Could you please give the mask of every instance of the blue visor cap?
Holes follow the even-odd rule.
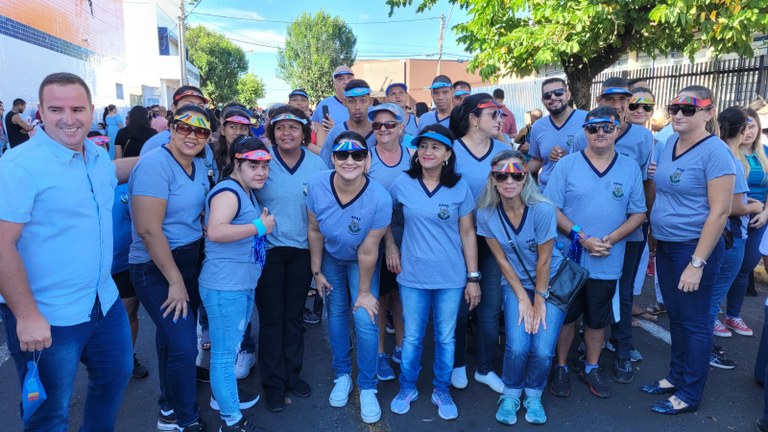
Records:
[[[362,87],[356,87],[344,92],[345,97],[355,97],[368,95],[372,92],[370,88]]]
[[[349,140],[343,140],[333,146],[332,153],[343,152],[368,151],[367,147],[366,147],[359,143],[355,141]]]
[[[388,95],[391,89],[398,87],[402,88],[403,90],[407,92],[408,88],[406,84],[402,83],[393,83],[386,87],[385,91],[385,95]]]
[[[600,96],[600,97],[608,95],[624,95],[630,98],[633,94],[626,89],[624,88],[620,88],[611,87],[602,89]]]
[[[588,125],[596,124],[609,123],[619,126],[620,125],[619,121],[610,119],[608,118],[593,118],[586,122],[586,123],[582,124],[582,128],[587,126]]]
[[[309,99],[308,95],[305,91],[298,89],[297,90],[293,90],[290,94],[289,92],[289,98],[293,96],[301,96],[305,98]]]
[[[447,82],[441,81],[436,81],[438,82],[433,82],[429,88],[430,89],[437,89],[441,88],[452,87],[452,84]]]
[[[289,120],[295,121],[304,125],[307,124],[307,120],[300,118],[295,115],[291,113],[284,113],[277,116],[270,121],[270,124],[274,124],[280,121]]]
[[[445,145],[449,148],[453,148],[453,143],[449,139],[443,135],[432,131],[421,134],[418,135],[411,140],[410,145],[414,148],[418,148],[420,141],[426,138],[432,139],[441,143]]]
[[[454,92],[454,96],[460,96],[469,95],[470,93],[469,91],[465,90],[457,90]]]
[[[339,76],[344,75],[354,75],[354,73],[352,71],[348,70],[340,70],[332,75],[332,76],[334,79]]]

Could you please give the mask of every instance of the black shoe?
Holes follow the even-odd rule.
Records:
[[[160,409],[158,416],[157,429],[161,431],[175,431],[179,429],[176,427],[177,419],[175,412],[171,409],[167,411]]]
[[[634,372],[631,360],[629,359],[614,359],[613,375],[612,373],[613,380],[619,383],[626,384],[631,383],[634,379]]]
[[[239,422],[231,426],[227,426],[223,423],[219,430],[221,432],[256,432],[257,430],[256,425],[248,421],[243,417]]]
[[[203,368],[199,366],[196,366],[196,379],[201,382],[208,383],[210,382],[210,371],[207,369]]]
[[[309,324],[316,324],[320,323],[321,319],[319,315],[312,311],[307,308],[304,308],[303,317],[303,319],[304,323]]]
[[[667,415],[675,415],[688,412],[695,412],[699,407],[691,405],[678,409],[674,408],[673,403],[666,399],[665,400],[659,401],[655,403],[651,406],[651,410],[654,412]]]
[[[591,393],[600,398],[610,398],[612,394],[610,386],[605,382],[601,375],[599,367],[592,369],[590,373],[585,373],[585,370],[582,370],[579,375],[579,380],[587,384]]]
[[[390,310],[387,313],[387,319],[386,330],[387,334],[395,334],[395,330],[393,320],[393,316]]]
[[[736,362],[733,360],[726,357],[724,353],[720,354],[713,352],[710,356],[710,360],[709,362],[710,366],[726,370],[730,370],[736,368]]]
[[[717,345],[713,345],[713,353],[714,353],[721,356],[725,354],[725,350],[724,347]]]
[[[286,407],[285,400],[285,396],[282,394],[266,394],[266,407],[268,411],[273,412],[278,412],[283,411]]]
[[[149,373],[148,369],[140,363],[136,356],[135,352],[133,357],[134,363],[132,374],[132,378],[139,379],[147,377]]]
[[[560,397],[569,397],[571,390],[568,373],[565,367],[556,366],[552,375],[550,382],[549,389],[551,393],[555,396]]]
[[[296,382],[289,387],[289,390],[296,396],[300,398],[307,398],[311,396],[312,390],[310,386],[307,382],[300,378]]]
[[[657,395],[666,394],[672,394],[676,392],[677,388],[673,386],[669,387],[661,387],[659,380],[651,384],[646,384],[641,387],[640,391],[647,394]]]
[[[203,418],[199,418],[196,422],[191,424],[187,426],[182,429],[182,432],[204,432],[206,428],[206,423],[201,419]]]

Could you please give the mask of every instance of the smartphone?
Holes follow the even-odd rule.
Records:
[[[329,115],[329,109],[327,105],[323,105],[322,107],[323,119],[327,118]]]

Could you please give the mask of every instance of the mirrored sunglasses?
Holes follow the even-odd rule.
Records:
[[[542,94],[542,99],[547,100],[551,99],[552,96],[560,97],[564,95],[566,91],[565,88],[560,88],[550,91],[546,92]]]

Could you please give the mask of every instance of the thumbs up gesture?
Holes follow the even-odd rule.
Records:
[[[275,226],[275,220],[274,216],[270,214],[268,208],[264,207],[260,216],[260,218],[266,228],[267,234],[271,233]]]

